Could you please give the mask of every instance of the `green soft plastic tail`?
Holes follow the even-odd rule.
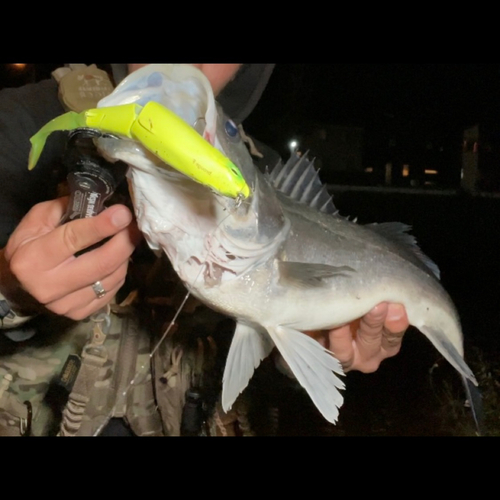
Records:
[[[234,198],[241,196],[245,198],[250,197],[250,189],[240,171],[233,162],[203,138],[190,126],[174,113],[158,103],[151,101],[143,107],[133,103],[124,105],[90,109],[80,113],[70,112],[55,118],[40,129],[30,140],[32,146],[29,157],[28,167],[31,171],[39,160],[49,135],[56,131],[68,131],[80,128],[87,128],[139,141],[142,145],[166,163],[195,181],[209,187],[222,195]]]
[[[30,138],[30,141],[32,146],[29,156],[28,167],[30,171],[35,167],[43,151],[47,139],[50,134],[56,131],[63,130],[72,130],[86,126],[85,121],[85,117],[75,112],[69,112],[55,118],[42,127],[37,133]]]

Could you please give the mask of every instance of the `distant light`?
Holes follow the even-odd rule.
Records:
[[[424,172],[426,175],[434,175],[438,174],[438,171],[433,169],[425,169]]]
[[[402,176],[404,177],[408,177],[409,175],[410,170],[410,166],[409,164],[405,164],[403,165]]]
[[[363,170],[367,173],[373,173],[373,167],[367,167]]]
[[[290,140],[289,146],[292,151],[296,149],[298,145],[298,142],[296,140],[292,140],[291,142]]]
[[[14,69],[19,70],[24,70],[26,68],[27,64],[21,63],[16,63],[9,65],[12,66]]]

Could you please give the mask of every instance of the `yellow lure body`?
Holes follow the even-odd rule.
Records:
[[[81,113],[69,112],[54,119],[41,128],[30,140],[32,144],[28,166],[30,170],[35,166],[42,152],[48,135],[57,130],[73,130],[79,128],[92,128],[104,133],[114,134],[136,140],[164,162],[194,180],[213,189],[222,195],[234,198],[241,196],[246,199],[250,194],[250,189],[236,165],[197,133],[193,128],[171,111],[158,103],[150,101],[144,107],[134,104],[89,109]]]

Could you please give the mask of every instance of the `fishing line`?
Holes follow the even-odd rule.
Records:
[[[148,363],[143,364],[136,372],[126,388],[122,393],[123,400],[125,401],[125,406],[127,406],[126,399],[129,392],[136,383],[137,379],[146,374],[151,365],[153,357],[170,332],[192,292],[188,290],[177,310],[161,337],[148,356]],[[241,205],[244,200],[243,195],[238,195],[233,206],[228,211],[227,215],[219,223],[207,236],[216,238],[215,233],[221,226]],[[109,422],[109,420],[113,417],[116,405],[116,399],[115,404],[95,431],[93,436],[98,436]],[[211,249],[207,248],[203,265],[200,265],[200,269],[190,284],[192,289],[206,267],[206,263]]]
[[[174,324],[185,305],[188,299],[191,294],[192,293],[188,290],[183,300],[179,306],[177,310],[164,333],[156,345],[151,352],[149,357],[152,358],[155,353],[163,342]],[[240,206],[243,199],[242,195],[238,195],[235,202],[235,206],[231,208],[226,217],[222,219],[222,220],[212,232],[207,235],[212,238],[215,234],[215,233],[230,215],[232,215],[236,209]],[[205,266],[200,266],[200,269],[195,277],[191,283],[192,288],[197,281]],[[209,253],[208,248],[205,255],[204,262],[206,263]],[[134,382],[136,377],[131,381],[131,385]]]
[[[150,353],[149,357],[152,358],[155,353],[163,342],[177,319],[189,297],[192,293],[188,290],[183,300],[179,306],[174,316],[170,322],[166,330],[156,345]],[[220,227],[233,213],[241,204],[239,198],[237,198],[236,204],[221,221],[213,231],[206,236],[214,237],[216,232]],[[201,274],[205,267],[210,251],[211,250],[207,249],[203,261],[205,264],[201,266],[197,274],[189,285],[193,288],[195,283],[197,282]],[[136,376],[131,382],[135,381]]]

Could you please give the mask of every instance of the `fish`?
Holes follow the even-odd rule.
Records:
[[[121,160],[129,165],[128,180],[138,225],[151,248],[158,253],[164,252],[189,292],[210,307],[235,319],[236,325],[223,373],[222,406],[227,413],[248,384],[255,370],[275,347],[325,419],[333,424],[337,422],[345,388],[342,365],[331,352],[303,331],[333,329],[361,317],[382,301],[404,304],[409,322],[421,332],[459,373],[468,391],[476,390],[477,380],[464,359],[463,336],[457,311],[450,297],[439,281],[439,268],[419,248],[407,225],[397,222],[361,225],[340,215],[311,160],[305,155],[296,155],[263,173],[256,168],[240,130],[217,103],[207,79],[197,68],[181,65],[148,65],[132,73],[97,105],[101,108],[155,102],[176,114],[236,166],[249,189],[243,191],[240,178],[236,195],[218,190],[217,174],[200,177],[188,170],[181,171],[167,164],[154,148],[148,148],[134,137],[100,137],[97,142],[101,155],[113,161]]]

